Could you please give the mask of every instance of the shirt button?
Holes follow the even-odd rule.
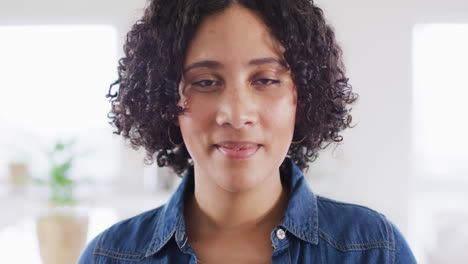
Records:
[[[278,239],[282,240],[284,239],[286,235],[284,230],[280,228],[280,230],[279,228],[276,232],[276,235]]]

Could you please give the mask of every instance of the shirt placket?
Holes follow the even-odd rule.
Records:
[[[271,238],[273,249],[274,249],[272,257],[272,264],[289,264],[290,262],[289,249],[289,235],[287,231],[284,227],[278,226],[271,233]]]

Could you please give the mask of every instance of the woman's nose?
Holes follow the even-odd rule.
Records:
[[[228,87],[225,91],[219,104],[218,111],[216,117],[216,122],[221,126],[230,126],[235,129],[240,129],[246,126],[252,126],[258,123],[258,104],[255,99],[253,94],[245,87],[238,87],[231,89]]]

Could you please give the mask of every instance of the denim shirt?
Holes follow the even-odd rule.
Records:
[[[281,176],[283,183],[289,190],[289,201],[281,222],[272,230],[270,235],[273,251],[271,263],[297,263],[402,263],[406,264],[417,263],[401,232],[384,216],[366,207],[336,201],[316,195],[310,189],[301,171],[291,159],[287,158],[290,174]],[[101,233],[91,241],[81,256],[78,264],[92,264],[169,263],[173,264],[186,263],[197,264],[196,252],[189,246],[184,217],[184,196],[194,192],[193,166],[186,171],[180,184],[170,200],[162,206],[115,224]]]

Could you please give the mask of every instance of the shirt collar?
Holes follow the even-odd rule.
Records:
[[[178,229],[182,229],[185,230],[184,211],[184,202],[185,194],[192,192],[194,191],[193,165],[184,174],[182,180],[174,193],[168,202],[163,207],[159,215],[153,237],[147,250],[145,256],[147,257],[156,254],[172,238]],[[181,237],[176,237],[176,240],[179,245],[179,240],[184,238]]]
[[[288,169],[289,173],[285,175],[281,175],[283,181],[289,189],[289,201],[284,215],[280,223],[285,229],[300,239],[313,244],[318,244],[318,212],[317,199],[315,195],[309,187],[305,177],[302,172],[290,158],[287,158]]]
[[[300,239],[313,244],[318,244],[318,213],[316,196],[309,187],[305,178],[302,172],[290,158],[286,158],[287,170],[290,172],[285,175],[281,175],[283,181],[289,189],[289,199],[287,208],[283,217],[279,225],[283,227],[289,232]],[[176,234],[177,245],[186,244],[186,241],[181,241],[188,238],[184,235],[185,231],[184,210],[184,198],[186,194],[193,192],[194,186],[194,172],[192,165],[184,174],[181,182],[169,201],[163,207],[159,215],[153,237],[150,243],[145,255],[148,256],[155,254]]]

